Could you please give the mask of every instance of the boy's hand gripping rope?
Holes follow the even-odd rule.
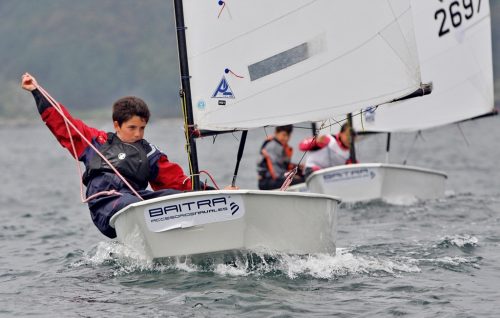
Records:
[[[294,176],[297,174],[299,165],[300,165],[306,154],[309,150],[306,150],[297,164],[293,169],[285,174],[286,178],[282,185],[280,189],[280,191],[286,191],[290,185],[293,180]],[[318,136],[316,133],[311,140],[311,145],[315,143]],[[324,121],[318,130],[318,131],[324,128],[325,126],[326,121]]]

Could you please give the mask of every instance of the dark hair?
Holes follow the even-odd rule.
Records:
[[[275,132],[278,133],[282,131],[284,131],[288,133],[289,134],[291,134],[293,130],[293,126],[291,125],[285,125],[283,126],[278,126],[275,128]]]
[[[137,116],[143,119],[147,122],[149,122],[150,112],[146,103],[141,99],[137,97],[132,96],[129,96],[118,99],[113,105],[112,110],[112,120],[118,122],[120,127],[126,121],[130,120],[133,116]]]
[[[345,122],[347,123],[344,123],[341,127],[340,133],[341,132],[348,132],[348,130],[350,127],[349,123]],[[356,132],[353,127],[352,131],[352,135],[355,136],[356,136]]]

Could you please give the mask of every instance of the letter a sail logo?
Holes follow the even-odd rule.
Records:
[[[212,98],[228,98],[232,99],[235,98],[235,97],[227,81],[224,76],[223,76],[217,88],[214,92],[212,96]]]

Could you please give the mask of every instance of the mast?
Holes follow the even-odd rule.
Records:
[[[312,133],[312,134],[314,137],[317,136],[317,127],[316,122],[313,121],[311,125]]]
[[[386,163],[389,163],[389,155],[390,149],[391,133],[389,132],[387,133],[386,148]]]
[[[349,158],[351,163],[355,163],[357,162],[356,158],[355,147],[355,143],[353,133],[352,117],[352,113],[348,113],[347,116],[347,120],[349,128],[348,127],[349,131],[350,151],[350,158]]]
[[[186,150],[188,154],[190,174],[192,185],[192,189],[196,191],[200,190],[199,173],[197,153],[196,142],[193,132],[194,130],[194,123],[192,107],[189,69],[188,65],[187,50],[185,31],[186,29],[184,21],[183,8],[182,0],[174,0],[174,8],[176,24],[178,48],[180,66],[181,86],[180,94],[182,101],[183,113],[185,122]]]
[[[246,130],[245,129],[242,133],[241,140],[240,138],[240,143],[237,155],[237,160],[234,172],[232,181],[231,186],[234,187],[236,186],[236,180],[238,173],[239,167],[242,157],[246,141],[246,139],[248,131]]]

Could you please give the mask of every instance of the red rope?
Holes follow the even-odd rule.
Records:
[[[219,187],[212,176],[209,172],[205,170],[201,170],[199,174],[198,175],[202,174],[200,173],[206,173],[204,174],[208,175],[216,189],[219,190],[221,189]],[[183,185],[184,184],[194,175],[189,175],[191,176],[187,176],[183,181]]]
[[[220,6],[222,6],[219,12],[218,17],[219,19],[222,12],[225,7],[225,5],[226,5],[224,1],[220,1],[218,2]]]
[[[219,187],[212,176],[209,172],[205,170],[201,170],[200,172],[201,173],[199,174],[204,173],[209,176],[209,177],[217,190],[221,189]]]
[[[290,185],[293,180],[293,179],[297,172],[297,165],[295,168],[290,171],[286,173],[287,176],[280,189],[280,191],[286,191]]]
[[[237,74],[232,71],[228,68],[226,68],[225,71],[226,74],[229,73],[236,77],[240,78],[244,78],[244,77]]]

